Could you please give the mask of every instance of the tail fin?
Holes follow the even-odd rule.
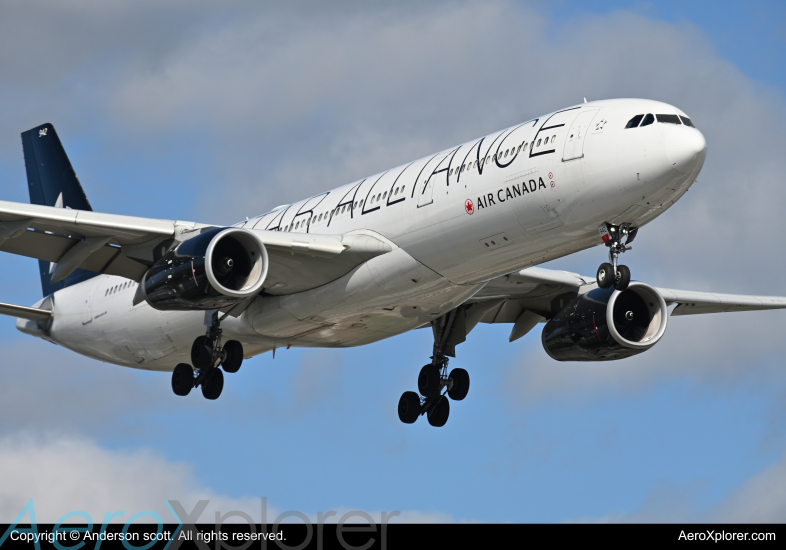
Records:
[[[27,131],[21,134],[31,203],[46,206],[93,211],[53,126],[47,123]],[[54,284],[50,282],[53,265],[39,259],[39,269],[43,294],[47,296],[59,290],[98,275],[93,272],[77,269],[64,280]]]

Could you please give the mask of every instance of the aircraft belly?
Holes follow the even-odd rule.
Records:
[[[254,331],[265,338],[295,345],[342,346],[380,340],[401,333],[426,323],[459,305],[481,289],[482,285],[456,285],[425,267],[400,248],[368,261],[340,279],[322,287],[294,295],[261,297],[251,305],[245,315]]]

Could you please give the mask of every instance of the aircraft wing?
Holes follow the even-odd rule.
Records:
[[[515,323],[510,340],[514,340],[524,335],[539,322],[552,317],[575,297],[597,287],[595,278],[568,272],[534,267],[509,274],[492,280],[477,294],[470,301],[476,309],[486,303],[490,305],[485,310],[479,322],[494,323]],[[657,288],[668,306],[677,304],[671,316],[740,311],[786,309],[786,297],[739,295]]]
[[[53,281],[61,280],[78,268],[94,272],[125,277],[139,282],[160,254],[158,246],[166,248],[175,240],[185,240],[192,234],[215,226],[193,222],[136,217],[30,204],[0,201],[0,251],[7,252],[51,262]],[[393,249],[390,245],[369,235],[321,235],[259,230],[253,229],[268,249],[270,264],[264,290],[270,293],[283,294],[298,292],[323,285],[341,276],[368,259]]]

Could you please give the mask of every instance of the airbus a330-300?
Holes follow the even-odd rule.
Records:
[[[52,124],[45,124],[21,134],[31,203],[0,202],[0,250],[38,259],[44,298],[31,307],[0,303],[0,313],[17,317],[17,329],[97,360],[135,368],[172,372],[173,393],[184,397],[198,386],[207,400],[220,397],[225,373],[237,373],[244,358],[289,347],[344,347],[366,345],[421,327],[431,327],[434,337],[431,359],[417,375],[418,392],[404,391],[397,406],[400,420],[411,424],[424,415],[433,427],[446,424],[451,402],[466,398],[471,381],[465,368],[448,369],[448,361],[478,323],[512,323],[510,342],[522,337],[542,322],[541,342],[549,357],[559,361],[601,361],[621,359],[647,351],[662,338],[670,315],[786,308],[785,297],[740,296],[657,288],[631,278],[630,270],[618,261],[640,229],[675,203],[692,186],[705,160],[706,139],[683,111],[667,103],[636,99],[616,99],[581,103],[543,116],[226,227],[197,222],[143,218],[93,212]],[[608,251],[594,278],[535,266],[603,243]]]

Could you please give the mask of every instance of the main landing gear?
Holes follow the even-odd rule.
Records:
[[[176,366],[172,374],[172,389],[176,395],[187,396],[193,388],[201,386],[203,396],[207,399],[214,400],[220,396],[224,385],[224,376],[219,364],[226,373],[234,373],[238,371],[243,361],[243,348],[240,342],[233,340],[228,341],[221,347],[222,330],[220,328],[220,320],[217,311],[208,311],[205,316],[207,329],[205,336],[196,337],[191,350],[191,359],[193,366],[182,362]]]
[[[619,226],[605,223],[599,227],[599,232],[609,250],[609,262],[600,264],[596,276],[598,287],[606,289],[613,285],[615,289],[621,291],[626,289],[630,282],[631,274],[629,268],[625,265],[618,265],[618,255],[632,248],[628,244],[632,242],[637,234],[638,228],[631,228],[631,223],[624,223]],[[624,245],[621,241],[625,238]]]
[[[455,311],[447,316],[433,322],[433,326],[435,337],[433,361],[421,369],[418,378],[418,388],[420,395],[412,391],[404,392],[399,400],[398,413],[401,421],[408,424],[412,424],[422,415],[426,415],[430,425],[437,427],[445,426],[450,412],[449,398],[455,401],[462,401],[468,393],[470,381],[467,371],[461,368],[453,368],[448,375],[447,370],[449,359],[443,352],[443,347],[447,340],[456,314]]]

